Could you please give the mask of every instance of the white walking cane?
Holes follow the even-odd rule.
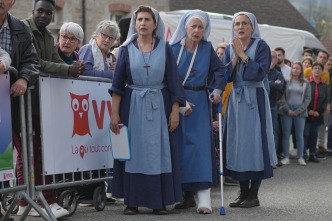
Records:
[[[225,215],[225,211],[223,199],[223,166],[222,149],[222,102],[221,100],[218,104],[218,109],[219,127],[219,146],[220,170],[220,179],[221,197],[221,202],[220,215]],[[212,101],[214,98],[214,94],[211,94],[210,97]],[[223,93],[221,93],[221,98],[223,95]]]

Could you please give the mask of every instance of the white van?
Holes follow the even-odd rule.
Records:
[[[287,59],[294,61],[301,61],[302,57],[302,53],[304,49],[309,48],[313,49],[316,54],[320,50],[326,50],[322,43],[310,32],[296,29],[286,28],[264,24],[259,25],[260,31],[262,37],[268,44],[272,50],[277,47],[283,47],[285,50]],[[221,14],[215,13],[208,13],[210,17],[211,23],[211,33],[208,40],[212,42],[214,48],[219,44],[223,42],[230,42],[231,38],[232,16],[228,15]],[[175,31],[178,23],[183,15],[188,11],[186,10],[177,10],[179,11],[161,12],[160,11],[160,15],[164,22],[166,27],[166,40],[169,41],[172,35]]]

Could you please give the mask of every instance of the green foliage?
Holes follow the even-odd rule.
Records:
[[[316,29],[321,35],[321,39],[331,39],[331,24],[332,18],[331,16],[332,0],[289,0],[292,5],[297,9],[308,22],[314,22],[314,26]]]

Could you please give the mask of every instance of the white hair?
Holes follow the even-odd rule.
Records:
[[[115,39],[116,40],[120,39],[120,30],[116,22],[108,20],[104,20],[100,22],[99,22],[97,26],[96,31],[92,34],[92,38],[94,38],[99,35],[102,31],[107,30],[111,33],[112,33]]]
[[[79,24],[71,22],[67,22],[62,25],[60,29],[60,35],[61,35],[66,31],[70,32],[72,34],[81,42],[82,42],[84,38],[84,34],[83,30]]]

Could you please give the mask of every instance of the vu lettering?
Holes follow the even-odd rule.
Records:
[[[106,101],[102,100],[101,105],[100,113],[98,110],[97,101],[95,100],[93,100],[92,103],[95,117],[98,129],[103,129],[104,118],[105,108],[105,103],[107,103],[107,107],[109,115],[110,118],[111,116],[111,112],[112,110],[111,103],[110,101],[104,102]]]

